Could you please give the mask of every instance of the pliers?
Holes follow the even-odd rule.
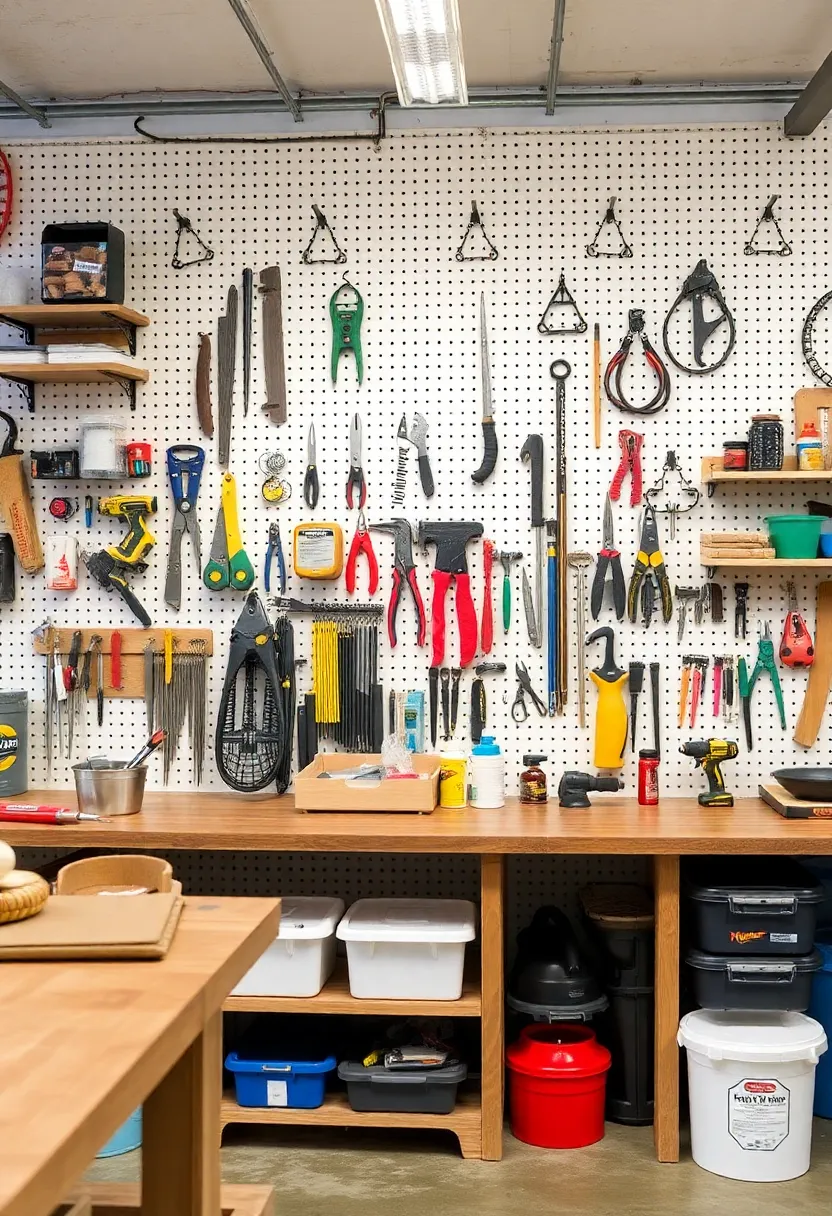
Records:
[[[345,580],[348,593],[352,595],[355,591],[356,583],[356,565],[359,554],[363,554],[368,561],[369,581],[368,591],[371,596],[377,591],[379,582],[379,569],[363,510],[359,510],[356,528],[350,547],[346,568]]]
[[[769,622],[765,621],[764,630],[758,641],[758,649],[756,663],[748,682],[748,690],[746,702],[748,710],[747,727],[747,733],[750,741],[750,713],[752,696],[756,682],[763,671],[767,671],[771,680],[780,720],[781,729],[786,730],[786,719],[782,689],[774,657],[774,649]],[[749,740],[749,751],[752,746]]]
[[[271,570],[273,558],[277,558],[279,586],[280,596],[284,595],[286,588],[286,568],[280,533],[279,523],[275,521],[270,524],[268,534],[268,544],[265,561],[264,578],[264,586],[267,593],[271,591]]]
[[[350,430],[350,466],[349,475],[346,487],[346,497],[348,508],[353,509],[353,491],[357,491],[358,499],[357,506],[362,509],[366,503],[367,489],[362,464],[362,425],[360,417],[356,412],[353,418]]]
[[[639,549],[628,589],[628,615],[631,622],[636,622],[640,598],[644,624],[648,627],[652,619],[655,603],[655,595],[658,591],[661,601],[663,618],[666,624],[671,618],[673,610],[673,596],[658,538],[658,530],[655,511],[649,504],[644,509]]]
[[[394,535],[395,545],[391,595],[389,601],[387,619],[389,645],[394,648],[397,644],[396,620],[404,585],[409,587],[417,614],[417,643],[420,647],[424,645],[426,632],[426,615],[419,587],[412,551],[412,533],[409,521],[400,517],[370,526],[370,531],[385,532]]]
[[[525,692],[529,695],[539,715],[543,717],[548,716],[548,710],[546,705],[533,689],[528,671],[525,664],[516,663],[515,669],[518,682],[517,692],[511,708],[512,719],[516,722],[524,722],[529,716],[529,712],[525,702]]]
[[[590,603],[592,618],[597,621],[601,611],[608,572],[611,576],[612,594],[616,618],[622,620],[625,612],[627,593],[621,562],[620,552],[615,548],[614,541],[613,515],[610,494],[606,498],[603,519],[603,545],[598,554],[597,566],[592,585]]]

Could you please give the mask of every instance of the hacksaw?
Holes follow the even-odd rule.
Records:
[[[287,422],[287,412],[282,319],[282,296],[280,267],[274,266],[261,270],[259,276],[262,307],[264,362],[267,402],[261,409],[278,425]]]

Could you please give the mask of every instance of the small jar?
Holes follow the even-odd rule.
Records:
[[[783,425],[778,415],[770,414],[762,414],[753,416],[749,433],[748,467],[752,470],[778,470],[782,468],[783,462],[784,442]]]
[[[540,763],[547,760],[547,755],[534,755],[530,754],[523,757],[523,762],[527,767],[520,775],[520,802],[526,804],[545,804],[548,800],[547,777],[543,769],[539,767]]]
[[[639,750],[638,773],[638,804],[643,806],[656,805],[659,800],[659,777],[658,772],[660,760],[659,753],[651,749]]]
[[[747,440],[735,439],[723,443],[723,469],[727,471],[745,471],[748,467],[748,450],[749,446]]]
[[[819,471],[824,469],[824,458],[822,438],[820,433],[811,421],[804,423],[801,433],[796,442],[798,467],[801,471]]]

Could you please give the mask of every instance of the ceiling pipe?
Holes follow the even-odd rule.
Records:
[[[806,136],[812,134],[832,109],[832,52],[824,62],[800,94],[796,101],[784,118],[784,132],[787,137]]]
[[[555,0],[552,35],[548,68],[546,88],[546,116],[554,115],[557,96],[565,14],[566,0]]]
[[[30,118],[34,119],[42,128],[49,128],[51,124],[44,110],[33,106],[8,85],[0,80],[0,93]]]
[[[296,122],[303,122],[303,117],[298,101],[291,93],[275,63],[272,54],[259,31],[244,0],[228,0],[230,6],[249,39],[285,104]]]

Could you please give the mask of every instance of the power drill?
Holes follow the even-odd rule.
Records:
[[[712,738],[705,740],[688,742],[680,747],[680,752],[695,759],[697,768],[703,768],[709,783],[708,791],[699,794],[698,799],[700,806],[734,806],[734,796],[726,790],[720,766],[723,761],[735,759],[738,754],[738,746],[736,742]]]
[[[609,792],[618,791],[624,787],[624,782],[617,777],[597,777],[577,771],[566,771],[562,777],[558,787],[559,803],[560,807],[575,808],[583,808],[592,806],[587,795],[589,791]]]
[[[145,516],[158,510],[156,496],[142,495],[117,495],[99,499],[99,513],[125,519],[129,527],[128,534],[119,545],[110,546],[96,553],[88,555],[85,560],[89,572],[106,591],[116,589],[145,628],[151,626],[151,618],[129,587],[126,576],[131,571],[140,573],[147,569],[146,555],[156,542],[154,537],[146,527]]]

